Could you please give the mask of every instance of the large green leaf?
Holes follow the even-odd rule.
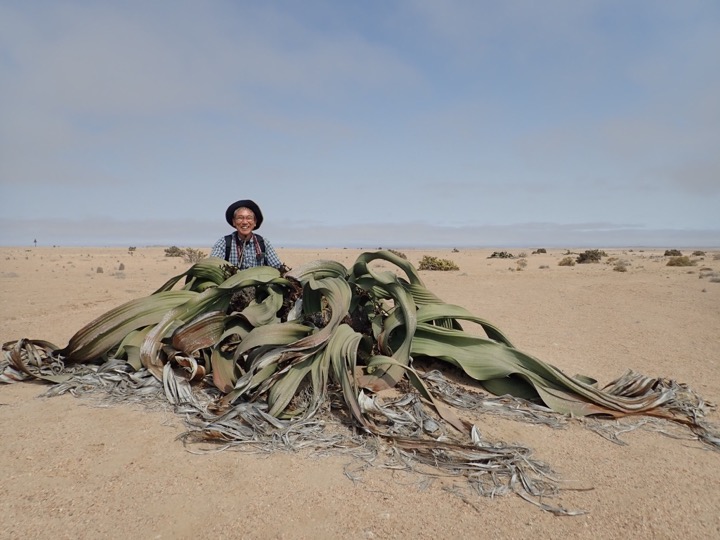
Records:
[[[165,291],[143,298],[132,300],[100,316],[78,331],[69,341],[68,345],[57,352],[68,360],[75,362],[87,362],[96,360],[121,342],[129,332],[149,325],[156,324],[165,317],[169,311],[186,302],[199,293],[189,291]]]

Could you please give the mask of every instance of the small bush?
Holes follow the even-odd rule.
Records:
[[[505,251],[500,251],[502,252],[493,252],[491,256],[488,258],[515,258],[512,254]]]
[[[607,255],[604,251],[598,250],[587,250],[578,256],[576,260],[578,264],[596,263],[600,262],[602,257],[607,257]]]
[[[391,249],[388,250],[388,251],[394,254],[403,259],[407,259],[407,256],[403,253],[397,250]]]
[[[104,271],[102,267],[98,267],[96,270],[96,273],[103,273]]]
[[[613,268],[614,271],[621,272],[627,272],[627,267],[622,261],[618,261]]]
[[[547,253],[547,252],[545,248],[540,248],[533,251],[532,254],[543,254]]]
[[[558,266],[573,266],[576,264],[574,259],[573,258],[568,256],[559,261]]]
[[[703,251],[697,250],[692,253],[693,256],[703,257],[707,254]]]
[[[119,272],[120,271],[124,271],[125,269],[125,265],[122,263],[120,263],[118,267]]]
[[[195,263],[205,258],[206,254],[200,250],[191,248],[186,248],[183,253],[183,258],[184,262],[189,263]]]
[[[521,258],[516,261],[517,269],[518,270],[522,270],[526,268],[527,266],[527,260],[525,258]]]
[[[667,250],[664,252],[664,256],[677,257],[682,256],[682,254],[679,250],[675,249],[670,249],[672,250]]]
[[[694,266],[696,263],[686,256],[673,256],[667,262],[666,266],[677,266],[679,267]]]
[[[202,259],[206,257],[205,253],[197,249],[189,248],[182,249],[176,246],[172,246],[165,249],[165,257],[182,257],[185,263],[195,263]]]
[[[540,264],[539,269],[549,269],[549,266],[547,265],[541,265]]]
[[[452,252],[455,253],[459,253],[459,250],[457,248],[453,248]]]
[[[418,267],[419,270],[440,270],[442,271],[459,270],[459,268],[453,261],[446,259],[442,259],[435,257],[425,255],[420,261]]]

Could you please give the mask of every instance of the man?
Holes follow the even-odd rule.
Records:
[[[263,219],[263,215],[258,205],[253,200],[239,200],[229,206],[226,211],[226,220],[230,226],[235,227],[235,232],[219,239],[212,247],[211,256],[224,259],[241,269],[259,266],[270,266],[280,269],[284,267],[273,247],[268,240],[253,232],[261,226]]]

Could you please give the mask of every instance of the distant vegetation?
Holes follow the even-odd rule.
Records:
[[[195,263],[204,258],[208,255],[202,251],[197,249],[189,248],[182,249],[176,246],[172,246],[165,249],[165,257],[182,257],[185,263]]]
[[[404,253],[394,249],[389,249],[388,251],[402,258],[407,260],[407,256]]]
[[[684,267],[691,266],[695,266],[696,263],[687,256],[673,256],[667,262],[666,266],[680,266]]]
[[[500,251],[502,252],[493,252],[491,256],[488,258],[514,258],[514,257],[511,253],[504,251]]]
[[[420,261],[418,267],[419,270],[440,270],[442,271],[459,270],[457,264],[450,260],[446,259],[442,259],[435,257],[425,255]]]
[[[580,264],[595,263],[599,263],[603,257],[607,257],[607,253],[601,250],[594,249],[596,250],[587,250],[583,253],[577,256],[576,262]]]

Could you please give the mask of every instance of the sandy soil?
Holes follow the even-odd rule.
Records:
[[[189,452],[175,438],[184,431],[182,420],[169,412],[150,412],[131,406],[100,408],[75,397],[39,398],[46,386],[23,383],[0,386],[0,492],[1,538],[720,538],[720,456],[695,441],[676,440],[640,429],[624,435],[627,446],[616,445],[575,423],[562,430],[490,418],[479,427],[489,438],[528,445],[570,485],[593,489],[563,492],[560,502],[567,507],[588,510],[586,516],[560,517],[544,512],[515,496],[464,501],[434,485],[422,490],[414,479],[373,467],[356,483],[344,476],[348,456],[314,457],[302,453],[248,454],[230,451],[203,456]],[[493,250],[462,250],[456,254],[448,250],[403,250],[414,264],[425,254],[454,260],[460,271],[422,273],[428,287],[447,302],[458,304],[498,325],[518,347],[568,372],[591,375],[604,384],[630,368],[648,375],[669,377],[688,384],[710,402],[720,401],[720,284],[705,276],[708,268],[720,273],[720,262],[711,250],[695,267],[668,267],[662,250],[604,250],[628,263],[628,272],[620,273],[606,263],[559,267],[565,249],[534,255],[527,249],[527,268],[516,272],[516,260],[488,259]],[[140,248],[131,256],[126,249],[72,248],[0,248],[0,342],[26,337],[47,339],[61,346],[84,324],[125,301],[146,295],[188,266],[179,259],[164,257],[164,248]],[[362,250],[343,249],[277,250],[290,267],[312,259],[327,258],[350,264]],[[720,425],[719,414],[711,413],[710,421]]]

